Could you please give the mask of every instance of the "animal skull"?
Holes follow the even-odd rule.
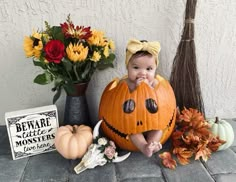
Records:
[[[102,166],[106,164],[107,162],[107,161],[104,157],[104,153],[99,149],[99,145],[95,144],[91,144],[88,149],[88,150],[84,156],[83,157],[81,161],[74,169],[77,174],[78,174],[86,170],[87,169],[91,169],[97,166]],[[121,162],[127,158],[129,157],[130,153],[130,152],[122,156],[117,156],[114,160],[113,158],[112,162]],[[93,132],[93,138],[95,139],[99,134],[99,128],[102,122],[102,120],[100,120],[96,125]]]

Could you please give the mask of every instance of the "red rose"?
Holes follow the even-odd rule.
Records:
[[[46,58],[48,62],[60,63],[62,58],[63,58],[65,54],[64,51],[64,45],[61,41],[57,40],[52,40],[48,42],[45,46],[44,50],[46,54],[45,57]]]

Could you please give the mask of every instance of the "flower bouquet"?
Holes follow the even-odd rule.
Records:
[[[53,100],[53,104],[60,96],[62,87],[67,93],[73,94],[75,90],[74,84],[81,83],[88,83],[96,69],[104,69],[108,67],[113,67],[113,62],[115,58],[114,51],[115,46],[113,41],[105,37],[104,32],[96,30],[91,30],[90,27],[79,26],[75,26],[68,15],[67,20],[59,26],[50,26],[46,20],[45,25],[46,29],[40,32],[38,31],[34,31],[31,36],[26,36],[24,39],[24,49],[26,57],[32,57],[34,65],[41,67],[44,71],[44,73],[37,75],[33,82],[43,85],[48,84],[54,81],[54,86],[51,91],[56,91]]]
[[[158,155],[162,160],[163,165],[169,168],[174,169],[177,164],[175,160],[171,157],[171,153],[177,157],[179,163],[183,165],[189,164],[190,158],[194,157],[195,160],[204,159],[202,160],[207,161],[211,154],[213,152],[217,151],[218,147],[226,142],[222,140],[217,136],[216,136],[211,132],[209,123],[205,119],[201,112],[197,110],[192,108],[188,109],[184,108],[181,112],[177,114],[176,123],[176,128],[173,132],[171,136],[172,146],[171,152],[165,152]]]

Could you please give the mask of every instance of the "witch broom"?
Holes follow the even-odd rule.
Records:
[[[195,12],[197,0],[187,0],[186,4],[185,17],[185,23],[181,40],[178,46],[176,55],[173,62],[171,75],[170,78],[170,83],[174,91],[176,98],[177,105],[181,111],[184,107],[187,108],[192,108],[197,109],[204,115],[205,115],[203,99],[202,100],[199,77],[197,72],[196,59],[195,49],[194,36],[194,24]]]

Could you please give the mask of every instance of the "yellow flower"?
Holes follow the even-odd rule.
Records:
[[[24,49],[26,57],[32,57],[34,55],[33,44],[33,40],[29,37],[25,37],[24,40],[24,46],[23,44],[24,48]]]
[[[91,59],[92,61],[96,62],[100,60],[101,56],[99,53],[100,52],[94,51],[93,55]]]
[[[78,44],[78,43],[73,45],[71,42],[67,48],[66,47],[66,52],[69,59],[74,62],[80,61],[84,61],[87,57],[88,53],[88,47],[84,47],[82,43]]]
[[[109,47],[107,46],[105,46],[103,53],[106,58],[109,56]]]
[[[50,62],[46,59],[44,59],[44,63],[48,64]]]
[[[103,47],[107,45],[107,41],[104,37],[104,32],[95,30],[92,31],[92,35],[88,40],[88,42],[90,45],[103,46]]]
[[[44,42],[47,42],[45,43],[49,42],[51,37],[47,34],[45,33],[42,34],[42,40],[43,38]]]
[[[34,32],[31,37],[25,37],[24,41],[24,45],[23,45],[26,57],[30,57],[35,56],[33,57],[39,58],[41,54],[41,50],[43,49],[43,44],[41,38],[41,34],[37,33],[39,32]]]
[[[109,46],[113,52],[115,49],[115,45],[113,41],[111,40],[109,40]]]

